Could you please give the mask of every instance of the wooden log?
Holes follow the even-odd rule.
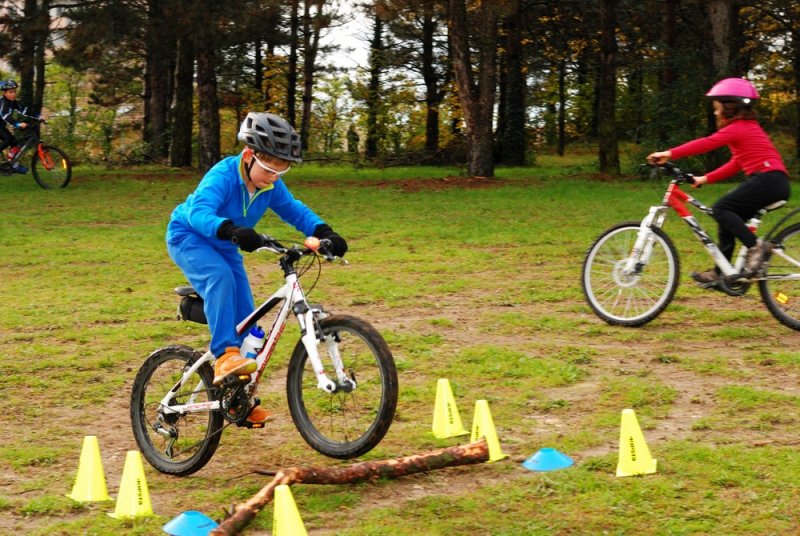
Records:
[[[454,466],[482,463],[489,460],[488,446],[485,438],[477,442],[394,459],[364,462],[345,467],[294,467],[280,470],[275,475],[272,481],[246,502],[234,507],[233,513],[209,534],[216,536],[232,536],[238,534],[273,498],[275,488],[281,484],[290,485],[298,483],[311,484],[339,484],[354,483],[385,478],[391,479]]]

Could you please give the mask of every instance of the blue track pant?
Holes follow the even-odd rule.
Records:
[[[251,290],[241,254],[237,251],[224,253],[212,246],[209,240],[197,234],[186,234],[176,243],[167,243],[168,252],[173,261],[178,265],[190,283],[204,300],[204,311],[208,321],[211,334],[210,350],[217,357],[224,353],[226,347],[231,346],[239,347],[242,339],[236,332],[236,324],[253,311],[254,303]]]

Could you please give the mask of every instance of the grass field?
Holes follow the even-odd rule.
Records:
[[[678,218],[665,226],[681,253],[682,281],[672,305],[652,323],[635,329],[608,326],[592,314],[583,299],[579,277],[584,251],[599,233],[616,222],[639,219],[663,196],[664,183],[631,179],[609,182],[593,176],[591,159],[540,157],[536,168],[499,169],[497,180],[459,180],[459,169],[414,168],[383,170],[299,167],[285,178],[293,192],[350,241],[349,266],[326,266],[312,296],[329,309],[366,318],[385,336],[396,357],[401,385],[397,417],[385,440],[363,459],[391,458],[467,442],[469,437],[435,439],[430,431],[437,378],[449,378],[464,425],[471,425],[475,400],[488,400],[506,460],[390,481],[333,487],[294,486],[293,493],[306,526],[311,534],[373,535],[394,534],[800,534],[800,349],[800,334],[783,327],[768,314],[754,290],[740,299],[694,288],[686,274],[709,261]],[[160,534],[162,525],[185,510],[199,510],[216,519],[270,481],[252,470],[345,464],[316,455],[293,428],[284,396],[285,367],[298,331],[287,327],[260,394],[277,419],[264,430],[227,429],[215,456],[204,470],[181,480],[144,467],[155,517],[121,521],[108,517],[115,503],[80,504],[69,499],[84,436],[97,435],[110,494],[116,496],[127,450],[136,449],[127,413],[130,388],[138,367],[153,349],[177,343],[203,348],[208,339],[205,326],[176,322],[174,287],[185,282],[166,254],[163,237],[170,211],[196,186],[198,175],[161,169],[109,170],[77,168],[72,183],[63,191],[42,191],[29,176],[0,177],[0,353],[0,381],[5,409],[0,416],[0,534]],[[657,474],[626,478],[615,477],[621,410],[634,408],[658,468]],[[257,301],[273,291],[281,279],[272,256],[246,256]],[[576,466],[561,471],[537,473],[526,470],[521,462],[545,446],[572,456]],[[258,229],[288,241],[302,238],[271,214]],[[272,508],[262,512],[245,534],[268,534],[272,526]],[[732,185],[703,188],[697,195],[709,204]]]

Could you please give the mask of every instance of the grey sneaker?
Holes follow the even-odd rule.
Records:
[[[772,244],[769,242],[764,242],[759,238],[756,245],[748,249],[745,264],[745,271],[750,274],[755,274],[760,270],[764,262],[772,250]]]
[[[710,286],[717,283],[721,275],[713,268],[702,272],[693,272],[689,275],[697,282],[704,286]]]

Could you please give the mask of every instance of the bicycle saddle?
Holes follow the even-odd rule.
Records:
[[[193,287],[189,285],[180,286],[175,288],[175,292],[180,296],[189,296],[197,293]]]

